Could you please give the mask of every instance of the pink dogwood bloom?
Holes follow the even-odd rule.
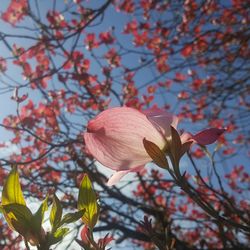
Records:
[[[171,126],[177,128],[178,121],[177,117],[163,110],[157,108],[151,109],[141,112],[135,109],[128,107],[117,107],[103,111],[88,123],[87,128],[87,132],[84,133],[84,136],[87,152],[95,158],[103,165],[117,171],[108,181],[108,185],[112,185],[119,181],[123,176],[130,172],[139,172],[145,165],[147,163],[152,161],[151,157],[147,154],[143,144],[143,139],[150,141],[157,145],[160,149],[164,149],[166,143],[166,139],[171,139]],[[214,131],[205,132],[201,132],[194,136],[187,134],[182,138],[184,142],[191,140],[200,144],[208,144],[213,142],[219,137],[217,129],[215,134]],[[206,138],[211,135],[210,139]]]
[[[192,133],[185,132],[180,136],[182,144],[186,143],[184,142],[192,141],[193,143],[197,143],[201,145],[208,145],[214,143],[218,138],[221,135],[225,132],[225,129],[213,128],[208,128],[210,129],[206,129],[194,135],[190,134]]]

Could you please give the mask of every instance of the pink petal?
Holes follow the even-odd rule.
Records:
[[[147,117],[150,122],[155,126],[157,130],[159,130],[162,135],[166,138],[171,136],[171,127],[169,126],[173,126],[176,130],[177,129],[178,121],[178,117],[167,112],[165,110],[154,107],[153,108],[143,111],[143,112]]]
[[[109,179],[107,183],[107,186],[112,186],[119,182],[121,179],[123,177],[131,171],[129,170],[125,170],[123,171],[119,171],[113,174]]]
[[[135,168],[130,170],[119,171],[113,174],[109,179],[107,183],[107,186],[112,186],[119,182],[121,179],[122,178],[129,173],[134,172],[139,172],[145,167],[143,166],[139,166]]]
[[[146,135],[147,139],[153,142],[161,148],[164,147],[165,142],[161,135],[149,121],[146,116],[139,111],[132,108],[124,107],[118,107],[103,111],[94,119],[90,121],[87,127],[87,131],[84,136],[87,151],[91,154],[101,163],[107,167],[118,171],[131,169],[139,165],[143,165],[151,160],[151,159],[146,152],[143,145],[143,139]]]
[[[214,143],[219,137],[219,136],[225,132],[225,129],[212,128],[204,130],[193,136],[194,141],[199,144],[204,145],[206,145]]]
[[[191,133],[185,132],[182,134],[180,135],[182,136],[180,136],[182,144],[183,144],[188,141],[191,140],[192,140],[193,136]]]

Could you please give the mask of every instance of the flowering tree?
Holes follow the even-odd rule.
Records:
[[[76,194],[84,174],[88,175],[96,191],[100,208],[98,223],[90,226],[81,214],[83,223],[76,224],[72,234],[72,243],[75,239],[83,249],[104,249],[111,240],[110,236],[102,236],[108,233],[112,234],[116,245],[123,243],[145,249],[222,248],[240,249],[248,247],[250,239],[249,171],[243,166],[247,163],[249,138],[249,99],[249,5],[244,0],[220,1],[185,0],[171,1],[144,0],[86,1],[77,0],[53,1],[6,0],[1,7],[0,38],[1,53],[0,60],[2,105],[14,107],[0,123],[2,134],[9,134],[0,145],[3,152],[7,147],[16,148],[10,156],[1,156],[1,186],[3,186],[12,166],[17,166],[26,202],[45,199],[48,194],[49,203],[57,204],[57,198],[64,210],[73,211],[79,201]],[[2,217],[1,238],[0,244],[3,249],[19,249],[22,239],[9,228]],[[8,215],[9,210],[5,190],[2,197],[2,208]],[[121,179],[116,186],[109,187],[132,169],[133,174],[129,180]],[[96,160],[107,167],[120,171],[111,176]],[[25,233],[17,229],[26,240],[26,248],[31,243]],[[104,233],[98,241],[91,231]],[[126,106],[129,111],[124,115],[124,108],[109,109],[115,106]],[[153,160],[155,165],[141,166]],[[181,127],[177,129],[177,118]],[[167,112],[176,113],[174,117]],[[138,164],[132,164],[135,158]]]

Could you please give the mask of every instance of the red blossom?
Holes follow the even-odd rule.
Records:
[[[53,28],[57,29],[61,28],[60,29],[67,27],[67,22],[66,22],[64,17],[60,12],[56,11],[49,11],[47,14],[47,18],[49,22]]]
[[[156,66],[158,70],[160,73],[164,73],[168,72],[170,68],[168,64],[167,63],[168,55],[165,53],[163,53],[163,54],[159,56],[159,57],[155,59],[156,63]]]
[[[191,45],[186,45],[182,50],[181,52],[182,56],[187,57],[191,55],[193,51],[193,46]]]
[[[126,34],[133,33],[133,34],[137,31],[138,27],[138,23],[136,19],[133,19],[133,20],[127,23],[124,28],[124,33]]]
[[[175,75],[175,76],[174,80],[178,82],[180,82],[185,81],[187,77],[185,77],[187,76],[179,72],[178,71]]]
[[[111,66],[114,67],[119,67],[121,64],[121,59],[117,52],[115,48],[111,48],[105,55],[105,57],[108,61]]]
[[[192,152],[192,154],[194,157],[199,159],[200,158],[204,157],[205,155],[204,151],[202,149],[198,148],[196,150]]]
[[[190,95],[189,93],[185,91],[181,91],[180,93],[179,91],[178,98],[181,99],[187,99],[191,96]]]
[[[113,44],[115,40],[113,36],[112,36],[110,32],[102,32],[99,34],[100,42],[108,45],[109,44]]]
[[[25,15],[27,14],[28,4],[27,0],[11,0],[11,1],[7,9],[4,13],[2,13],[1,17],[4,21],[9,23],[13,25],[13,26],[24,18]]]
[[[94,48],[98,48],[99,46],[99,44],[96,38],[96,37],[95,33],[88,33],[85,38],[84,43],[86,47],[86,49],[91,50]]]
[[[139,33],[135,32],[134,34],[134,38],[133,42],[137,47],[142,46],[146,44],[148,40],[148,32],[146,31],[141,32],[143,33]]]
[[[135,9],[134,2],[133,0],[123,0],[121,4],[120,4],[118,8],[123,11],[129,13],[133,13]]]

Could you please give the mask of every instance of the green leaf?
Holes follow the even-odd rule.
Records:
[[[69,230],[69,228],[61,228],[57,229],[52,235],[50,235],[49,241],[50,245],[56,244],[57,243],[61,241],[68,232]]]
[[[28,227],[23,223],[19,221],[17,221],[13,219],[11,219],[11,222],[15,231],[16,231],[21,235],[26,238],[27,235],[29,231]]]
[[[170,148],[172,156],[173,156],[174,160],[174,165],[177,166],[179,165],[179,161],[181,156],[182,146],[181,140],[179,135],[177,131],[174,127],[171,126],[171,138],[172,136],[171,143],[171,148]]]
[[[5,213],[3,208],[0,204],[0,213]]]
[[[48,195],[40,206],[36,213],[33,216],[32,225],[34,230],[38,233],[40,233],[43,220],[45,212],[46,211],[48,210]]]
[[[24,205],[15,203],[12,204],[2,205],[3,210],[7,213],[13,213],[16,219],[16,220],[23,219],[28,220],[26,221],[31,221],[33,216],[29,208]]]
[[[20,185],[18,172],[16,166],[13,166],[13,167],[7,178],[7,179],[3,187],[2,196],[2,205],[5,205],[13,203],[17,204],[26,205],[26,203],[21,189],[21,185]]]
[[[85,212],[85,209],[83,209],[81,210],[73,213],[69,213],[65,215],[64,216],[60,223],[60,226],[64,224],[69,224],[75,222],[81,218],[82,218]]]
[[[93,229],[98,219],[99,213],[99,209],[95,192],[92,187],[91,181],[90,180],[87,174],[85,174],[81,182],[79,191],[78,200],[78,210],[86,209],[84,210],[86,210],[82,218],[83,222],[87,225],[88,225],[91,230]]]
[[[193,142],[191,141],[187,141],[189,142],[184,142],[186,143],[182,144],[180,157],[182,157],[190,148]]]
[[[179,166],[180,159],[182,156],[183,150],[185,150],[182,146],[181,140],[177,130],[173,127],[171,125],[171,138],[172,136],[171,143],[171,147],[170,149],[171,153],[170,158],[171,158],[173,162],[172,161],[174,172],[177,178],[180,180],[182,179],[182,177]]]
[[[56,195],[54,194],[53,198],[53,202],[52,207],[50,214],[50,223],[52,227],[52,232],[54,232],[60,225],[61,220],[62,216],[62,207],[60,202]]]
[[[26,206],[21,204],[13,203],[14,204],[3,205],[2,208],[3,209],[5,213],[5,217],[7,221],[11,227],[22,235],[25,236],[28,232],[30,230],[33,216],[30,210]],[[6,217],[7,215],[7,219]]]
[[[157,145],[152,142],[147,140],[144,137],[143,142],[143,144],[145,149],[148,154],[156,164],[160,167],[165,169],[169,169],[169,165],[165,155],[162,151]]]

